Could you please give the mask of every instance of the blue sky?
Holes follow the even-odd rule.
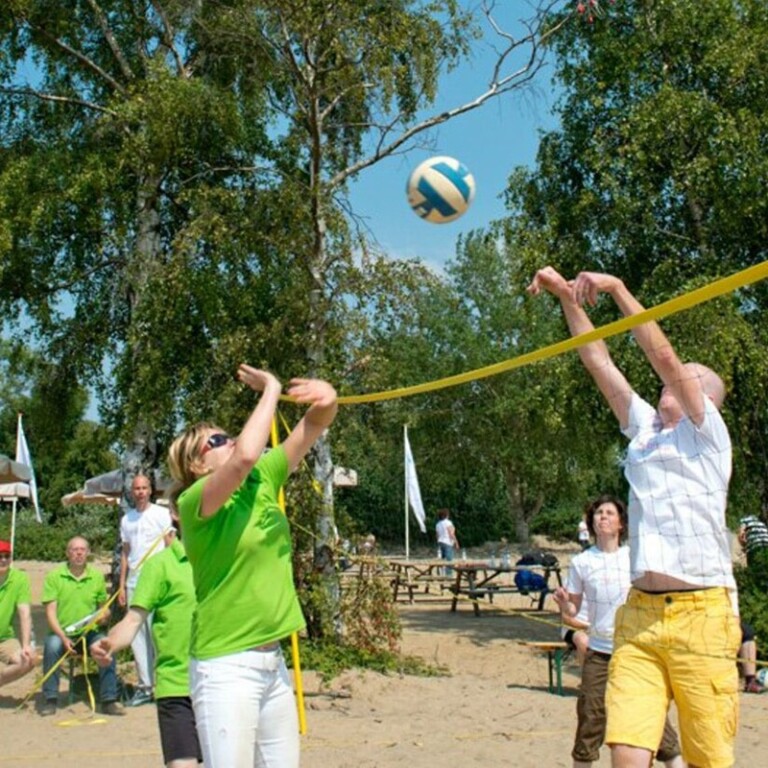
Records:
[[[351,202],[354,212],[363,218],[381,248],[393,257],[418,258],[438,269],[454,255],[456,240],[459,234],[483,226],[504,213],[502,195],[511,171],[518,165],[533,166],[541,132],[557,128],[559,122],[553,111],[557,96],[551,85],[552,66],[540,71],[533,83],[488,102],[480,108],[445,123],[430,134],[433,145],[428,149],[417,148],[407,153],[388,158],[363,171],[351,186]],[[408,205],[405,190],[408,175],[419,163],[435,154],[456,157],[473,173],[476,184],[476,196],[472,206],[460,219],[447,224],[432,224],[417,218]],[[476,43],[471,61],[443,78],[437,103],[434,109],[424,113],[424,117],[470,100],[485,91],[491,66],[495,58],[487,39]],[[530,11],[530,6],[517,0],[504,0],[496,17],[504,28],[519,34],[521,30],[515,14]]]

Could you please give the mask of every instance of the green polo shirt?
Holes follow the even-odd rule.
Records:
[[[189,655],[192,618],[196,602],[195,598],[192,569],[181,542],[175,539],[171,546],[146,561],[141,570],[131,603],[131,607],[137,607],[154,614],[152,622],[152,634],[156,651],[155,660],[156,682],[155,694],[157,698],[183,696],[189,696]]]
[[[235,653],[278,640],[305,626],[293,581],[290,527],[278,504],[278,492],[288,475],[288,463],[283,447],[277,447],[263,456],[229,499],[212,517],[200,517],[202,493],[207,477],[202,477],[180,495],[178,502],[185,545],[192,566],[198,603],[192,629],[192,657],[204,659]]]
[[[8,571],[6,579],[0,587],[0,642],[10,639],[15,637],[13,621],[17,606],[21,604],[31,604],[31,598],[30,582],[27,574],[12,567]]]
[[[42,599],[43,605],[56,600],[57,606],[57,619],[62,629],[84,618],[92,613],[106,601],[107,595],[104,574],[88,564],[80,578],[75,577],[69,569],[68,564],[64,563],[51,571],[45,576]]]

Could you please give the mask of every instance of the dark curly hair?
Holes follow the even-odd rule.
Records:
[[[620,540],[622,543],[626,540],[628,533],[628,516],[626,506],[619,498],[609,494],[603,494],[588,504],[585,509],[585,517],[590,534],[596,538],[596,533],[594,527],[594,516],[598,508],[604,504],[609,503],[613,504],[619,513],[622,529],[620,533]]]

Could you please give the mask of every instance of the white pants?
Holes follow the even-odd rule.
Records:
[[[138,687],[151,693],[154,686],[154,649],[151,631],[153,614],[149,614],[131,643],[131,647],[134,657],[138,680]],[[126,587],[128,608],[130,607],[135,589],[135,584],[126,583]]]
[[[190,666],[191,692],[200,743],[206,768],[299,768],[299,734],[298,717],[290,679],[280,649],[270,651],[250,651],[204,660],[192,659]]]

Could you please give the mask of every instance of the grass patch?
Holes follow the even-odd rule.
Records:
[[[350,669],[367,669],[384,674],[401,674],[424,677],[448,676],[449,672],[446,667],[433,665],[416,656],[405,655],[386,650],[378,650],[362,649],[338,643],[321,642],[308,640],[301,643],[301,664],[303,669],[312,670],[318,673],[324,683],[328,683],[344,671]],[[287,648],[286,659],[288,665],[292,666],[291,654]]]

